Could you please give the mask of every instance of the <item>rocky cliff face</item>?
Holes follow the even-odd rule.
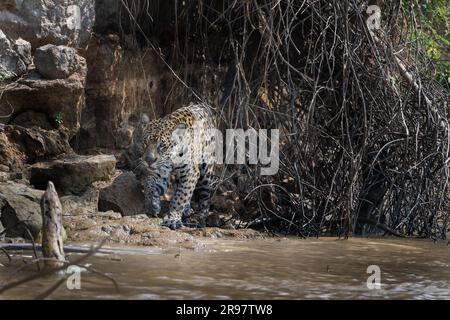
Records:
[[[3,0],[0,4],[0,29],[10,38],[14,39],[21,38],[29,42],[35,48],[46,44],[65,45],[71,46],[77,48],[86,48],[92,33],[95,22],[95,0]]]
[[[96,9],[99,1],[89,0],[4,0],[0,4],[0,237],[5,235],[27,237],[36,235],[41,223],[37,196],[32,199],[26,194],[40,194],[38,189],[44,189],[48,181],[54,181],[61,195],[73,198],[70,211],[75,207],[82,211],[89,212],[97,211],[99,181],[107,181],[115,175],[115,155],[103,155],[81,156],[76,153],[82,149],[96,152],[97,147],[108,147],[107,153],[113,153],[129,144],[133,128],[129,121],[129,116],[137,112],[137,103],[129,103],[129,98],[141,95],[139,87],[133,83],[138,79],[127,79],[127,72],[131,65],[138,65],[127,51],[122,48],[116,35],[94,35]],[[85,203],[86,191],[97,190],[89,203]],[[148,64],[143,68],[149,80],[153,78]],[[99,17],[109,18],[103,13]],[[26,190],[21,193],[14,190]]]
[[[90,0],[47,1],[37,0],[23,1],[5,0],[0,5],[0,123],[28,128],[56,131],[65,135],[67,140],[79,133],[81,112],[85,105],[85,87],[87,71],[84,55],[92,33],[95,21],[95,2]],[[64,146],[60,150],[67,150]]]
[[[48,130],[57,130],[66,132],[73,148],[77,151],[87,153],[98,147],[112,149],[123,149],[129,145],[132,133],[140,114],[144,112],[154,117],[163,114],[161,108],[156,107],[162,98],[157,95],[160,82],[161,68],[152,50],[141,50],[133,37],[119,37],[119,1],[89,0],[65,0],[61,1],[37,0],[24,1],[14,0],[4,0],[0,5],[0,81],[3,80],[0,98],[0,123],[20,125],[27,128],[35,126]]]
[[[162,70],[152,50],[130,49],[123,44],[117,35],[109,34],[93,34],[86,56],[88,68],[87,80],[85,92],[86,96],[86,106],[81,113],[81,129],[73,145],[76,149],[82,151],[98,147],[112,149],[123,149],[129,145],[132,133],[142,113],[146,113],[152,117],[160,117],[163,113],[160,101],[163,97],[158,94]]]

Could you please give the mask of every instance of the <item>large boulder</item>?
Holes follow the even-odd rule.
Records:
[[[30,172],[30,183],[39,189],[45,189],[48,181],[52,181],[57,189],[64,194],[71,193],[79,193],[84,191],[95,182],[109,180],[113,175],[115,171],[116,160],[113,155],[97,155],[93,156],[73,155],[58,158],[53,160],[37,163],[32,166]]]
[[[19,126],[7,125],[0,127],[0,164],[6,171],[21,172],[26,164],[43,158],[52,157],[62,154],[70,154],[73,152],[67,140],[67,135],[62,132],[42,130],[37,128],[26,128]]]
[[[95,21],[95,0],[2,0],[0,3],[0,29],[3,29],[8,36],[12,38],[18,38],[19,36],[30,42],[35,48],[48,43],[59,45],[71,45],[78,48],[85,48],[89,41]]]
[[[10,124],[15,125],[26,128],[30,128],[37,127],[46,130],[51,130],[55,129],[47,115],[44,113],[32,110],[27,110],[18,114],[13,118],[11,119]]]
[[[61,203],[63,211],[65,215],[76,216],[83,216],[90,215],[98,213],[98,209],[99,189],[92,187],[88,187],[84,192],[78,195],[71,194],[62,196],[60,198]]]
[[[29,238],[36,238],[42,227],[42,219],[40,205],[40,200],[44,192],[40,190],[36,190],[22,184],[11,182],[7,182],[5,183],[0,183],[0,220],[1,224],[6,230],[6,236],[12,238],[16,237]]]
[[[38,126],[45,129],[51,127],[55,129],[65,128],[70,138],[79,131],[80,125],[80,114],[85,102],[84,95],[85,75],[83,71],[74,73],[65,79],[46,80],[38,72],[31,72],[27,74],[21,79],[17,80],[13,85],[8,85],[0,88],[0,122],[3,123],[14,124],[16,119],[21,118],[23,113],[27,113],[31,111],[40,114],[39,119],[35,118],[36,121],[40,121],[42,124],[37,123]]]
[[[132,171],[123,173],[114,180],[112,184],[100,190],[98,205],[98,210],[102,212],[112,211],[119,212],[124,216],[130,216],[144,213],[144,196],[139,183]]]
[[[64,79],[76,72],[85,77],[87,71],[85,59],[77,54],[77,51],[73,48],[65,46],[58,46],[49,44],[44,46],[37,48],[35,54],[34,63],[38,72],[47,79]]]
[[[31,54],[31,44],[24,40],[19,38],[15,41],[9,40],[4,33],[0,28],[0,80],[6,79],[24,74],[27,70],[32,61]]]

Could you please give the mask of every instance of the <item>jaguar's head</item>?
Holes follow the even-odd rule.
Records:
[[[146,134],[144,136],[144,151],[143,158],[151,167],[161,160],[172,160],[181,153],[182,155],[183,146],[182,142],[186,133],[186,126],[184,123],[176,124],[169,123],[161,119],[157,120],[153,120],[147,124]]]

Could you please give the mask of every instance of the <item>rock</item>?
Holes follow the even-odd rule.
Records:
[[[0,28],[0,80],[6,79],[21,75],[27,72],[28,67],[31,63],[31,44],[22,39],[19,39],[14,42],[9,40]]]
[[[45,189],[48,181],[52,181],[57,189],[64,194],[72,192],[77,193],[83,192],[87,187],[91,186],[93,182],[107,180],[111,178],[115,171],[116,158],[112,155],[99,155],[93,156],[71,155],[52,160],[37,163],[32,166],[30,172],[30,183],[39,189]]]
[[[21,126],[27,128],[38,127],[47,130],[51,130],[55,128],[50,122],[46,114],[41,112],[37,112],[32,110],[27,110],[21,113],[20,113],[13,118],[10,122],[10,124]]]
[[[168,112],[169,109],[165,108],[165,98],[161,93],[160,78],[163,70],[157,56],[152,50],[142,51],[127,50],[122,47],[120,38],[116,35],[109,35],[101,36],[95,35],[91,40],[86,56],[88,67],[88,73],[86,83],[86,107],[81,111],[82,126],[79,133],[79,150],[84,150],[96,147],[119,149],[126,148],[130,143],[131,136],[136,124],[132,119],[140,119],[139,114],[151,112],[152,117],[158,118]]]
[[[24,1],[6,0],[2,0],[0,6],[0,27],[10,38],[17,38],[20,36],[31,43],[34,49],[45,44],[65,45],[69,44],[78,48],[85,48],[89,41],[95,21],[95,11],[96,1],[90,0],[28,0]]]
[[[31,44],[27,41],[21,38],[19,38],[14,42],[14,46],[16,53],[18,53],[25,65],[28,66],[32,64],[33,60],[31,52],[32,52]]]
[[[116,134],[115,145],[120,149],[124,149],[128,148],[131,144],[132,142],[132,138],[134,130],[134,127],[133,127],[129,125],[125,125],[125,126],[118,129],[117,128]]]
[[[144,197],[139,183],[132,171],[123,173],[114,180],[112,184],[107,187],[100,190],[98,205],[98,210],[103,212],[111,210],[119,212],[124,216],[136,215],[144,213]]]
[[[18,80],[12,85],[0,87],[0,116],[0,122],[5,123],[13,124],[16,118],[21,116],[21,114],[30,111],[42,114],[41,119],[35,119],[35,124],[45,129],[50,126],[55,129],[66,129],[70,138],[78,132],[80,127],[80,114],[85,102],[84,94],[85,74],[76,72],[66,79],[47,80],[42,78],[40,74],[36,72],[30,72],[22,78]]]
[[[67,135],[57,131],[48,131],[35,128],[25,128],[18,126],[6,125],[0,132],[0,164],[16,172],[22,170],[26,162],[33,162],[39,159],[56,156],[62,154],[69,154],[73,152],[67,140]]]
[[[65,46],[57,46],[49,44],[44,46],[37,48],[35,54],[34,63],[38,72],[47,79],[64,79],[76,72],[85,77],[87,71],[86,66],[86,60],[82,57],[78,55],[76,49]]]
[[[0,172],[0,182],[5,182],[9,180],[10,180],[10,175],[6,172]]]
[[[6,236],[11,238],[20,237],[30,239],[27,229],[29,230],[34,239],[40,232],[42,225],[42,219],[40,205],[40,200],[43,194],[43,191],[33,189],[25,185],[12,182],[5,183],[0,183],[0,222],[6,230]]]
[[[61,196],[60,199],[63,209],[64,214],[69,215],[85,215],[94,214],[98,212],[98,208],[99,190],[91,187],[88,187],[86,191],[79,195],[72,195]]]

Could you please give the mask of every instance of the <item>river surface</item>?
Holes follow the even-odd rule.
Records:
[[[206,240],[206,249],[197,251],[181,250],[162,250],[147,248],[121,248],[120,253],[95,255],[87,260],[88,266],[113,277],[118,285],[118,291],[109,280],[88,271],[79,274],[81,288],[69,290],[65,281],[49,298],[57,299],[342,299],[450,299],[450,247],[443,242],[434,243],[428,240],[382,239],[353,238],[346,240],[331,238],[309,239],[289,239],[249,240],[242,241],[228,240]],[[37,279],[2,293],[0,299],[28,299],[36,297],[61,278],[61,274]],[[4,255],[0,252],[0,284],[32,274],[35,269],[27,268],[14,276],[10,275],[24,262],[16,256],[10,265]],[[367,273],[368,266],[379,266],[381,289],[368,289],[367,278],[377,274]],[[80,255],[72,254],[70,260],[76,259]],[[77,282],[72,276],[72,288]]]

